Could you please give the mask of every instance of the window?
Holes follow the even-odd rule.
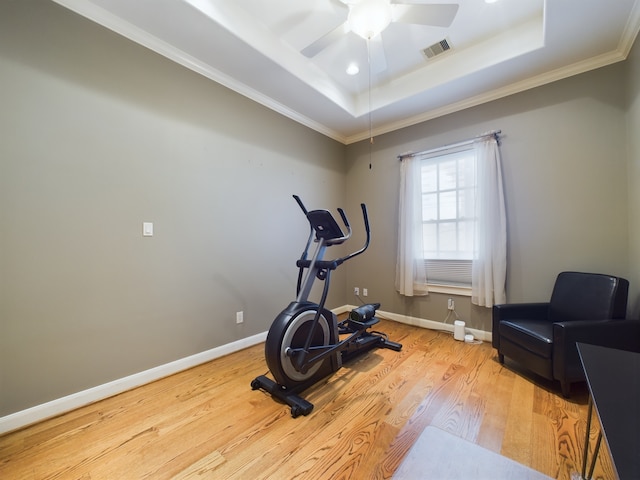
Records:
[[[425,154],[420,160],[422,203],[423,255],[430,284],[442,285],[471,286],[472,261],[474,254],[476,179],[476,157],[473,145],[467,145],[460,147],[447,149]]]
[[[430,290],[443,292],[453,290],[470,293],[472,304],[488,307],[506,302],[507,227],[498,138],[499,131],[494,131],[473,139],[439,149],[402,155],[400,172],[397,257],[395,287],[400,294],[409,297],[428,294]]]

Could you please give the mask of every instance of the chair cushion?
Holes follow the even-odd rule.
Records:
[[[546,320],[512,319],[514,320],[502,320],[499,324],[499,335],[518,345],[544,358],[551,358],[552,353],[553,333],[553,325],[550,321]]]

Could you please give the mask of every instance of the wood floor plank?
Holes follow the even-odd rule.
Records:
[[[0,478],[23,480],[101,478],[170,479],[214,478],[235,479],[390,479],[423,429],[431,425],[520,462],[556,479],[567,480],[580,468],[586,424],[586,389],[579,387],[572,399],[564,399],[552,385],[516,369],[516,365],[500,365],[490,344],[467,344],[455,341],[450,334],[382,320],[377,327],[404,345],[402,351],[376,350],[350,363],[303,393],[315,406],[310,416],[293,419],[288,408],[262,391],[251,391],[250,380],[267,371],[261,344],[23,429],[0,437]],[[598,480],[615,478],[604,444],[595,472]],[[591,436],[597,435],[597,421]]]
[[[174,476],[175,480],[189,480],[208,477],[213,474],[216,468],[224,462],[224,458],[218,451],[214,451],[201,459],[176,475]]]
[[[531,465],[532,453],[532,449],[538,446],[532,445],[533,415],[535,386],[530,382],[523,378],[518,376],[515,380],[510,401],[508,406],[510,414],[505,429],[505,439],[503,443],[502,454],[520,463],[527,465]]]
[[[504,434],[509,416],[509,409],[504,407],[510,403],[513,387],[515,374],[501,366],[496,360],[493,355],[485,365],[487,379],[485,384],[478,394],[485,394],[490,391],[490,397],[485,403],[485,409],[479,433],[476,442],[481,446],[497,453],[501,451],[504,438]]]

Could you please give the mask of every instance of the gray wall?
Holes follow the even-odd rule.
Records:
[[[494,129],[501,129],[503,134],[502,152],[508,223],[508,266],[507,295],[510,302],[548,300],[555,277],[562,269],[601,272],[629,276],[628,254],[627,159],[630,132],[626,124],[627,97],[625,93],[626,66],[620,63],[378,137],[375,142],[369,170],[369,145],[365,142],[348,147],[347,201],[351,209],[362,198],[372,205],[372,221],[377,233],[371,255],[348,270],[347,286],[368,287],[372,296],[380,300],[384,310],[442,322],[447,314],[446,299],[451,296],[456,300],[456,310],[468,326],[490,332],[490,309],[472,306],[469,298],[434,293],[426,297],[403,298],[394,289],[399,163],[396,156],[407,151],[419,151],[463,140]]]
[[[0,416],[29,407],[265,331],[277,313],[295,297],[295,262],[305,243],[309,226],[290,195],[298,192],[310,206],[336,207],[343,203],[345,187],[344,146],[252,102],[50,2],[23,0],[0,3],[0,241]],[[344,305],[345,276],[336,275],[330,306]],[[155,236],[142,238],[142,221],[154,221]],[[235,311],[244,311],[245,324],[235,325]]]
[[[634,318],[640,317],[640,42],[636,41],[625,64],[626,71],[627,111],[627,128],[629,167],[628,178],[629,203],[628,207],[629,215],[629,277],[632,287],[630,294],[632,313]]]

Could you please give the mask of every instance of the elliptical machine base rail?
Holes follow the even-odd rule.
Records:
[[[310,232],[304,251],[296,264],[299,269],[296,300],[292,302],[276,317],[269,330],[265,344],[265,359],[274,380],[262,375],[255,378],[251,383],[252,390],[261,389],[290,406],[292,416],[307,415],[313,410],[313,405],[298,394],[338,370],[348,361],[374,348],[385,348],[400,351],[403,345],[389,340],[385,334],[367,330],[380,321],[374,315],[381,304],[375,303],[366,304],[352,310],[344,321],[338,322],[336,315],[324,307],[328,292],[331,273],[346,261],[364,252],[368,247],[370,240],[370,231],[366,206],[361,204],[366,236],[364,247],[348,255],[332,260],[323,260],[327,247],[344,243],[351,235],[351,228],[343,209],[337,209],[348,232],[344,234],[331,213],[326,210],[307,211],[299,197],[293,195],[310,224]],[[315,280],[321,280],[324,284],[319,303],[310,302],[308,298]],[[307,258],[312,241],[317,244],[311,259]]]

